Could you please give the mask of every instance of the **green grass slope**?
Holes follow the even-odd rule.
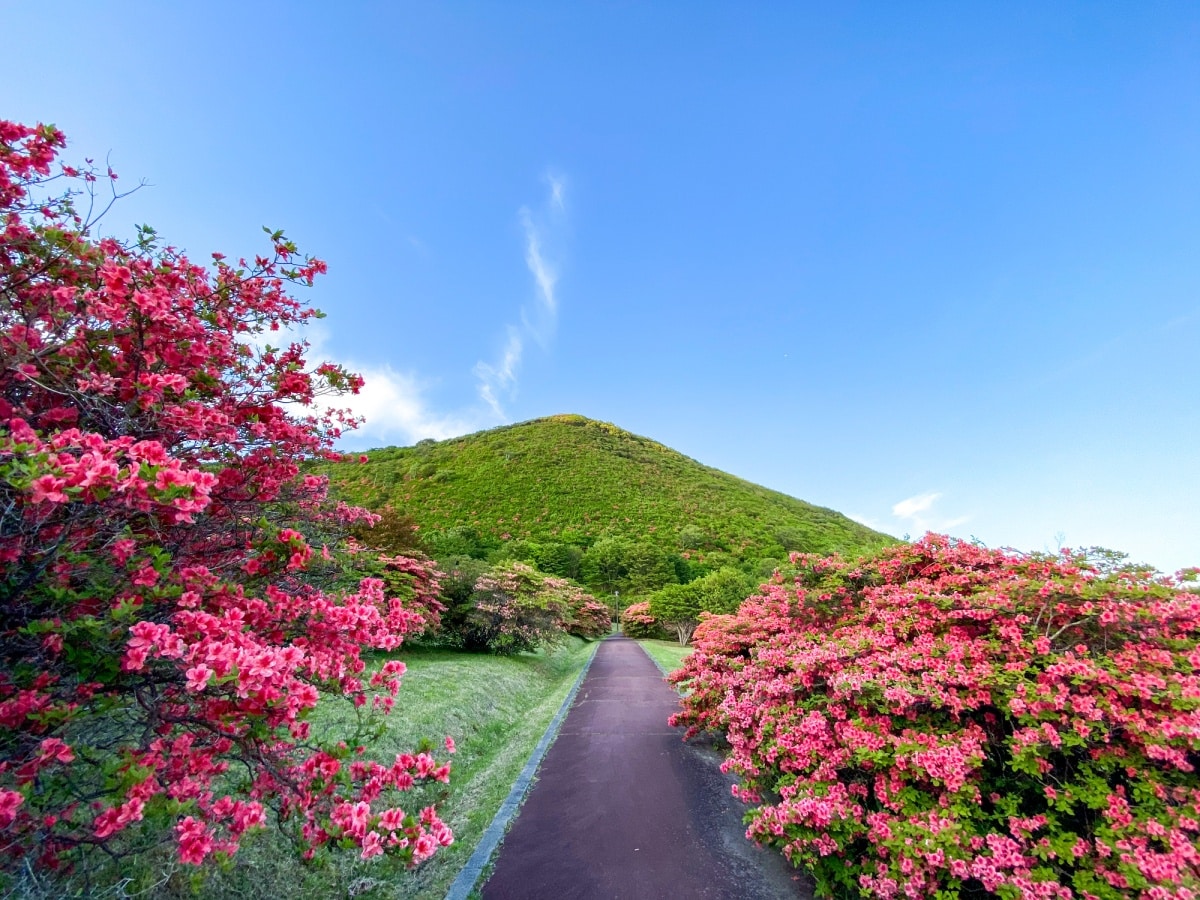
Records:
[[[699,463],[663,445],[608,424],[573,415],[560,415],[490,430],[442,442],[423,441],[413,447],[371,450],[368,462],[325,463],[322,468],[342,496],[373,509],[392,508],[416,522],[423,532],[465,527],[499,540],[559,541],[586,547],[603,536],[621,537],[703,557],[706,552],[742,559],[782,558],[788,551],[862,553],[895,541],[836,512],[745,481]]]

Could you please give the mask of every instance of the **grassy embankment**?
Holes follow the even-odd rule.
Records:
[[[440,745],[447,734],[457,742],[450,785],[432,785],[425,796],[409,795],[413,811],[444,792],[439,812],[455,833],[456,842],[419,868],[408,872],[381,857],[363,862],[353,850],[320,856],[318,864],[304,864],[280,837],[265,833],[245,842],[236,856],[223,868],[214,868],[192,893],[192,867],[175,864],[166,851],[137,861],[135,869],[124,863],[120,875],[133,880],[125,886],[102,891],[107,896],[129,896],[148,888],[153,896],[251,899],[287,896],[308,897],[415,898],[442,897],[474,849],[596,645],[573,638],[554,654],[528,654],[510,658],[417,649],[397,653],[408,665],[394,711],[386,720],[386,732],[369,746],[368,756],[385,761],[429,738],[439,759],[447,756]],[[314,734],[338,735],[354,717],[345,704],[332,703],[313,718]]]
[[[686,657],[692,653],[693,648],[689,646],[682,646],[676,641],[667,641],[651,639],[642,639],[637,642],[657,664],[667,672],[671,672],[681,667]]]

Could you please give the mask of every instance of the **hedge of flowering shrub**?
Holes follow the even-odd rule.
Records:
[[[915,544],[891,548],[863,562],[796,556],[794,579],[779,577],[731,615],[707,617],[694,634],[695,651],[674,678],[690,689],[675,723],[724,733],[730,746],[726,769],[741,776],[740,796],[750,804],[748,838],[780,848],[791,861],[812,870],[822,895],[847,897],[1162,898],[1200,896],[1200,647],[1200,598],[1172,579],[1117,564],[1102,554],[1023,556],[929,535]]]
[[[465,649],[504,655],[554,648],[569,634],[595,640],[611,631],[611,614],[608,608],[574,582],[539,572],[527,563],[509,561],[486,570],[477,578],[470,596],[453,604],[444,626],[448,636]],[[451,572],[452,583],[459,573]]]

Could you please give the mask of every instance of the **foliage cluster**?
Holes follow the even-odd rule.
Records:
[[[569,633],[589,640],[601,637],[610,631],[611,612],[574,582],[541,573],[525,563],[510,562],[491,567],[467,559],[452,569],[447,597],[450,604],[437,641],[472,651],[506,655],[555,648]]]
[[[673,679],[688,686],[678,724],[725,733],[731,748],[725,768],[742,776],[741,797],[751,804],[748,835],[812,870],[825,895],[882,897],[1185,898],[1200,892],[1200,646],[1200,598],[1173,579],[1128,567],[1096,553],[1025,557],[930,535],[914,545],[890,549],[862,562],[799,556],[793,584],[778,578],[731,615],[710,617],[695,631],[695,651]]]
[[[196,264],[143,227],[130,243],[93,236],[99,187],[115,189],[115,173],[54,164],[65,137],[56,128],[0,122],[0,716],[0,868],[84,866],[97,849],[118,856],[170,835],[184,864],[234,853],[244,835],[265,825],[272,810],[310,854],[334,842],[416,863],[452,839],[433,806],[412,813],[399,806],[400,796],[419,782],[448,780],[449,766],[419,748],[382,763],[343,743],[320,744],[310,733],[309,716],[322,694],[340,696],[360,707],[390,709],[405,666],[393,659],[364,679],[363,648],[393,649],[436,616],[438,584],[428,562],[401,556],[376,563],[378,577],[355,577],[338,542],[348,525],[371,517],[365,510],[328,500],[326,479],[300,471],[303,462],[327,454],[346,417],[306,414],[317,394],[357,389],[362,380],[331,365],[307,366],[303,342],[271,348],[268,332],[298,327],[317,315],[287,294],[326,269],[277,232],[269,234],[270,255],[234,264],[215,253],[210,268]]]
[[[729,567],[725,567],[686,584],[670,585],[650,595],[647,609],[654,622],[676,633],[680,645],[687,646],[694,630],[706,614],[734,612],[753,588],[752,580],[739,570]]]
[[[540,571],[527,561],[536,558],[527,542],[515,542],[506,548],[510,551],[492,563],[469,555],[446,555],[438,561],[443,603],[426,609],[426,629],[421,642],[475,651],[508,654],[555,646],[568,633],[591,640],[607,635],[611,629],[612,611],[571,579]],[[380,517],[379,528],[358,530],[363,539],[370,541],[385,554],[405,548],[412,554],[418,529],[407,519],[388,509]],[[391,557],[382,555],[385,567]]]

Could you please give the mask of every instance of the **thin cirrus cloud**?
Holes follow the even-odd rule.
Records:
[[[480,397],[498,418],[506,418],[501,402],[501,396],[510,397],[515,395],[517,384],[517,371],[524,347],[520,329],[510,325],[505,346],[498,360],[494,363],[478,362],[474,368],[474,373],[479,380],[478,391]]]
[[[318,398],[315,407],[320,411],[332,408],[345,408],[363,423],[342,441],[354,445],[402,440],[410,443],[427,438],[441,440],[468,433],[508,419],[504,404],[516,398],[521,361],[529,339],[546,349],[556,327],[558,267],[548,249],[558,236],[565,218],[565,180],[562,176],[547,175],[548,195],[543,206],[535,210],[524,206],[517,212],[525,239],[525,261],[536,287],[536,302],[519,307],[519,324],[505,326],[503,344],[495,360],[477,362],[472,371],[477,381],[477,394],[485,405],[446,415],[434,409],[426,396],[430,385],[416,374],[397,371],[389,365],[363,365],[348,359],[336,360],[364,377],[365,385],[357,395]],[[307,329],[303,336],[310,341],[310,358],[329,358],[320,353],[329,336],[320,327]]]
[[[540,233],[528,208],[523,207],[519,213],[526,236],[526,263],[538,286],[539,298],[549,312],[553,314],[557,312],[557,303],[554,292],[558,277],[556,271],[543,256]],[[557,183],[553,197],[557,199],[561,188]]]
[[[525,238],[525,261],[536,286],[536,302],[532,309],[523,305],[519,311],[520,325],[507,325],[505,344],[496,361],[479,361],[474,368],[478,394],[497,419],[507,421],[504,404],[517,396],[520,362],[529,337],[545,349],[548,345],[557,323],[558,301],[556,294],[558,267],[547,252],[547,245],[556,237],[565,216],[565,178],[557,175],[546,175],[549,193],[544,206],[537,211],[522,206],[518,214]]]
[[[906,524],[910,531],[919,534],[931,531],[940,532],[947,532],[969,521],[970,516],[960,516],[943,520],[933,508],[943,495],[939,492],[926,492],[903,499],[892,506],[892,515]]]

